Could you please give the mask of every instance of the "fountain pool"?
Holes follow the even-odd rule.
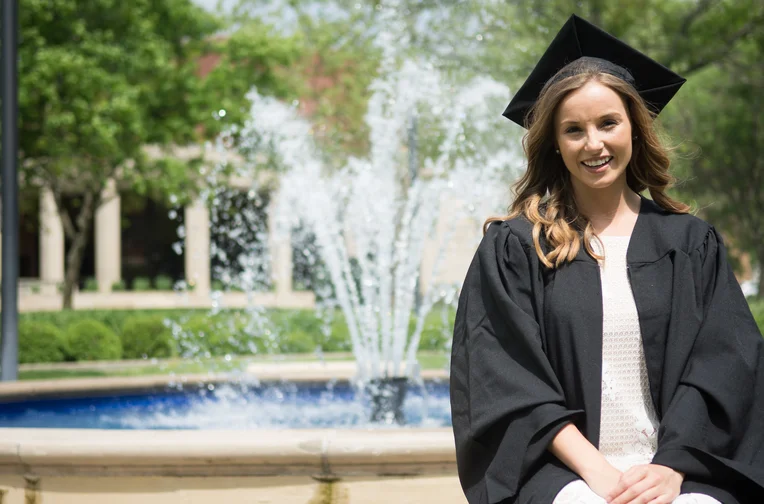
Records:
[[[42,399],[20,400],[0,404],[0,428],[131,429],[215,429],[232,430],[290,428],[366,428],[380,425],[369,423],[370,404],[365,394],[346,382],[322,382],[292,383],[266,382],[257,384],[201,383],[178,390],[173,388],[140,392],[134,391],[113,391],[90,397],[51,397]],[[409,387],[403,407],[407,427],[451,427],[447,384],[440,382],[428,382]]]

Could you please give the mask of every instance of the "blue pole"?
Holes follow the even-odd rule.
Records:
[[[1,170],[2,196],[2,294],[1,307],[2,311],[0,353],[0,381],[16,381],[18,373],[18,308],[17,291],[19,271],[19,222],[17,166],[18,150],[18,137],[17,124],[18,120],[17,57],[17,0],[2,0],[2,52],[0,57],[2,88],[1,104],[2,110],[2,166]]]

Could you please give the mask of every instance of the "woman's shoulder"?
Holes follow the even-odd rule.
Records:
[[[486,231],[486,237],[490,236],[495,239],[509,239],[509,237],[514,237],[525,247],[533,247],[533,241],[532,235],[533,225],[524,215],[519,215],[493,220],[488,224]]]
[[[699,217],[691,213],[675,213],[661,207],[654,201],[645,198],[642,216],[648,225],[647,230],[652,240],[666,250],[680,250],[689,253],[701,247],[714,235],[715,231],[712,225]]]

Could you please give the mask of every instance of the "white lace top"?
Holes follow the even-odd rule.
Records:
[[[599,238],[605,248],[604,253],[605,259],[600,263],[603,304],[602,400],[600,434],[600,450],[610,463],[622,471],[634,465],[650,463],[657,448],[657,430],[659,423],[650,395],[648,378],[637,311],[627,272],[626,254],[630,236],[603,236]],[[599,250],[599,244],[595,239],[594,246]]]
[[[599,450],[613,466],[624,472],[632,466],[650,463],[657,448],[657,430],[659,423],[649,392],[649,385],[637,310],[628,276],[626,254],[630,237],[604,236],[600,238],[605,248],[604,252],[596,239],[592,244],[595,250],[606,259],[600,263],[603,305],[602,401]],[[581,479],[568,483],[555,497],[553,504],[606,504],[605,500],[593,492]],[[721,504],[718,500],[703,494],[681,494],[671,504]]]

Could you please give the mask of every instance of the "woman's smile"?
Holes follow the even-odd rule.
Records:
[[[581,163],[589,172],[594,173],[599,173],[603,172],[608,169],[612,160],[613,160],[613,156],[605,156],[582,161]]]

